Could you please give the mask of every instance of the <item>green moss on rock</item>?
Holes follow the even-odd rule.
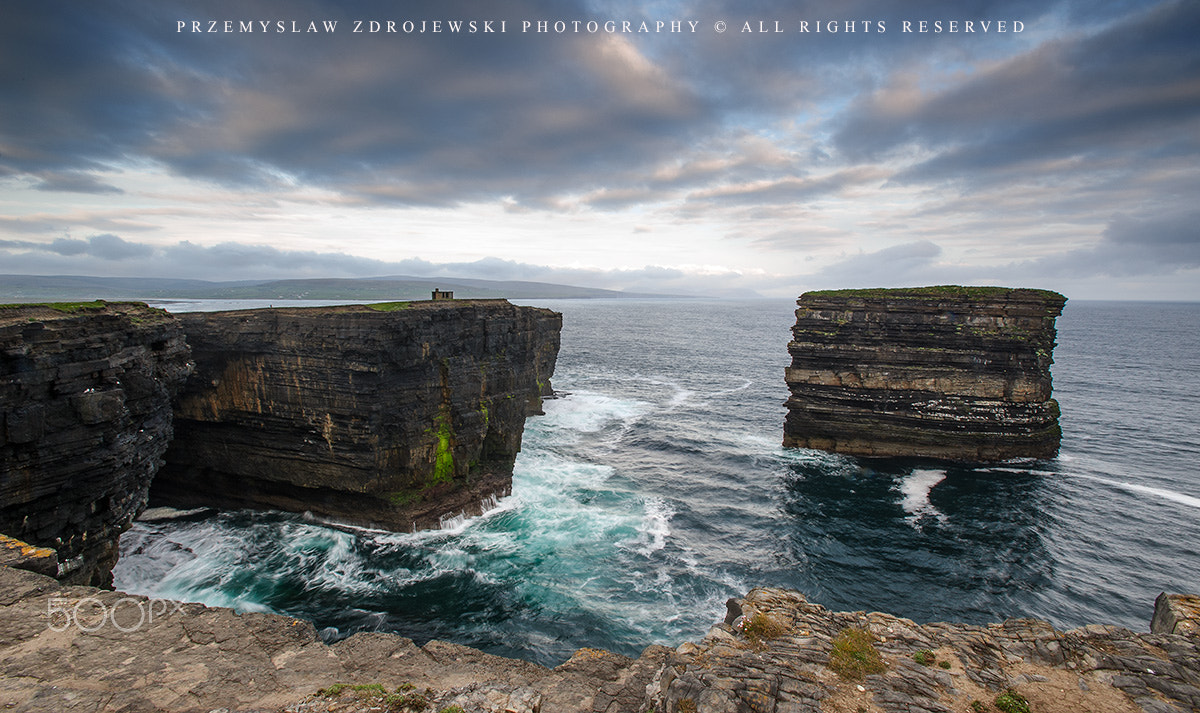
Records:
[[[435,454],[433,475],[430,480],[431,485],[450,481],[454,478],[453,434],[450,411],[447,406],[443,406],[439,411],[436,422],[436,430],[435,434],[437,439]]]
[[[1065,300],[1061,294],[1048,290],[986,286],[939,285],[935,286],[908,288],[859,288],[811,291],[803,296],[872,299],[909,299],[913,300],[942,299],[969,301],[1003,300],[1012,293],[1017,292],[1037,294],[1048,300],[1054,301]]]

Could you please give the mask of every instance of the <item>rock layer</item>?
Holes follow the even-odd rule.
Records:
[[[382,305],[273,309],[180,315],[197,367],[177,401],[175,437],[152,491],[153,503],[181,507],[201,505],[266,508],[305,512],[347,523],[403,530],[434,528],[462,514],[478,514],[489,499],[510,492],[512,463],[520,447],[526,414],[539,411],[542,397],[551,393],[550,381],[557,355],[562,316],[549,310],[514,306],[503,300],[460,300]]]
[[[1012,690],[1029,700],[1031,710],[1041,713],[1186,713],[1200,708],[1200,639],[1194,634],[1140,634],[1119,627],[1092,625],[1063,632],[1038,619],[1014,619],[986,626],[934,623],[923,625],[884,613],[833,612],[810,602],[795,591],[761,588],[730,602],[726,622],[714,627],[700,643],[679,646],[648,689],[648,704],[658,711],[813,713],[824,711],[903,713],[950,713],[974,710],[996,710],[990,704],[1003,691]],[[883,670],[853,679],[831,662],[834,642],[846,629],[866,632],[867,645],[845,649],[851,659],[875,649]]]
[[[117,539],[146,504],[148,489],[172,434],[171,397],[190,370],[189,354],[180,325],[167,313],[139,303],[94,303],[78,305],[0,307],[0,532],[57,551],[59,575],[64,581],[108,585],[117,555]]]
[[[1024,457],[1054,457],[1061,437],[1049,370],[1056,336],[1054,324],[1067,298],[1045,290],[946,286],[942,287],[808,292],[799,298],[786,378],[790,392],[783,445],[818,449],[860,456],[895,457],[916,456],[962,461],[993,461]]]
[[[1200,596],[1162,593],[1156,600],[1154,614],[1152,619],[1151,628],[1154,633],[1169,634],[1173,633],[1200,636]]]
[[[700,641],[673,649],[650,645],[637,660],[596,649],[581,649],[554,670],[437,640],[419,646],[407,638],[383,633],[359,633],[330,646],[321,641],[310,623],[284,616],[174,603],[58,583],[48,577],[0,566],[0,706],[26,712],[73,710],[203,711],[215,710],[362,713],[381,710],[442,710],[456,705],[465,713],[629,713],[698,711],[705,713],[945,713],[995,708],[987,704],[1008,688],[1027,698],[1038,713],[1184,713],[1200,709],[1200,640],[1195,633],[1143,634],[1099,624],[1062,632],[1039,620],[1017,619],[986,626],[917,623],[882,613],[828,611],[790,590],[756,589],[729,604],[730,614]],[[846,628],[868,630],[885,669],[857,680],[845,679],[829,668],[833,640]]]

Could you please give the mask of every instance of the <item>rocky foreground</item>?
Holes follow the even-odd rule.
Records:
[[[1011,690],[1007,701],[1026,700],[1032,712],[1183,713],[1200,710],[1200,597],[1159,597],[1152,635],[1104,625],[1059,632],[1043,621],[1023,619],[985,626],[916,623],[882,613],[831,612],[786,589],[754,589],[743,599],[730,601],[728,616],[700,641],[673,648],[650,646],[636,659],[584,648],[556,669],[494,656],[456,644],[434,641],[421,646],[396,635],[364,632],[332,645],[322,643],[311,624],[290,617],[160,601],[87,587],[62,585],[50,577],[0,566],[0,707],[21,711],[445,711],[449,713],[700,712],[800,713],[805,711],[891,713],[997,711],[996,698]]]

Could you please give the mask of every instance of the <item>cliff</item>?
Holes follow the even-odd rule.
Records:
[[[485,501],[510,492],[512,464],[520,447],[526,415],[540,410],[541,397],[550,394],[550,379],[557,356],[562,315],[543,309],[514,306],[503,300],[457,300],[360,306],[271,309],[180,315],[197,367],[179,397],[175,415],[175,436],[151,493],[152,503],[182,507],[201,505],[266,508],[311,513],[341,522],[401,530],[436,528],[448,517],[479,514]]]
[[[148,489],[172,434],[171,397],[190,370],[189,353],[179,324],[164,312],[139,303],[86,303],[0,307],[0,532],[56,551],[59,577],[68,582],[108,585],[117,555],[117,539],[146,504]],[[50,568],[49,557],[39,558]]]
[[[1057,452],[1061,436],[1049,369],[1056,336],[1054,324],[1067,298],[1045,290],[946,286],[904,289],[841,290],[806,293],[799,298],[786,378],[790,391],[784,434],[784,446],[813,448],[860,456],[898,457],[907,456],[983,462],[1023,457],[1052,458]]]
[[[1145,634],[1099,624],[1062,632],[1039,620],[1019,619],[991,625],[919,624],[882,613],[831,612],[788,590],[756,589],[729,604],[729,614],[702,639],[672,649],[651,645],[636,659],[585,648],[554,669],[491,655],[460,645],[433,640],[420,647],[406,637],[362,632],[330,646],[322,642],[309,623],[283,616],[153,600],[85,587],[66,587],[41,575],[0,566],[0,706],[21,711],[97,710],[178,711],[246,710],[302,712],[441,711],[456,706],[464,713],[688,713],[940,713],[1001,710],[992,703],[1008,690],[1028,700],[1036,713],[1187,713],[1200,707],[1200,642],[1194,626]],[[848,647],[846,632],[861,632]]]

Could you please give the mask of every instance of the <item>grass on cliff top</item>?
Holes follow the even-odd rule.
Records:
[[[870,632],[864,629],[851,627],[842,630],[833,640],[828,667],[844,679],[851,680],[862,679],[865,675],[882,673],[887,668],[874,644],[875,638]]]
[[[745,619],[742,624],[742,632],[750,642],[758,646],[763,646],[767,640],[778,638],[788,633],[789,629],[787,625],[781,622],[776,618],[762,612],[757,612]]]
[[[969,301],[981,301],[1005,298],[1009,293],[1019,290],[1036,294],[1047,300],[1066,300],[1062,294],[1048,290],[986,286],[939,285],[935,286],[908,288],[873,288],[826,290],[806,292],[804,296],[857,298],[918,299],[936,298]]]
[[[28,303],[0,304],[0,309],[12,309],[34,307],[46,307],[61,312],[71,314],[83,311],[96,310],[102,310],[106,308],[109,303],[98,300],[89,302],[65,302],[43,303]]]
[[[411,303],[406,301],[399,301],[395,302],[377,303],[365,305],[372,310],[382,312],[390,312],[408,309],[411,307]]]
[[[1022,695],[1010,689],[997,696],[994,700],[995,707],[1004,713],[1031,713],[1030,703]]]
[[[129,309],[164,314],[169,314],[164,309],[150,306],[144,302],[132,301],[118,301],[95,300],[83,302],[56,302],[0,304],[0,310],[30,308],[46,308],[67,314],[73,314],[90,311],[102,311],[109,308],[120,310]]]
[[[386,687],[379,683],[363,684],[352,684],[336,683],[326,688],[319,689],[315,695],[320,698],[335,699],[343,697],[343,693],[349,693],[356,703],[369,705],[371,710],[385,710],[391,713],[403,713],[411,711],[425,711],[430,709],[430,698],[433,694],[432,689],[427,688],[423,693],[414,691],[415,685],[406,682],[398,687],[394,693],[389,693]],[[439,713],[456,713],[462,713],[462,708],[453,707],[440,709]],[[345,708],[339,706],[337,710],[348,710],[349,706]],[[359,706],[354,706],[354,710],[360,710]]]

